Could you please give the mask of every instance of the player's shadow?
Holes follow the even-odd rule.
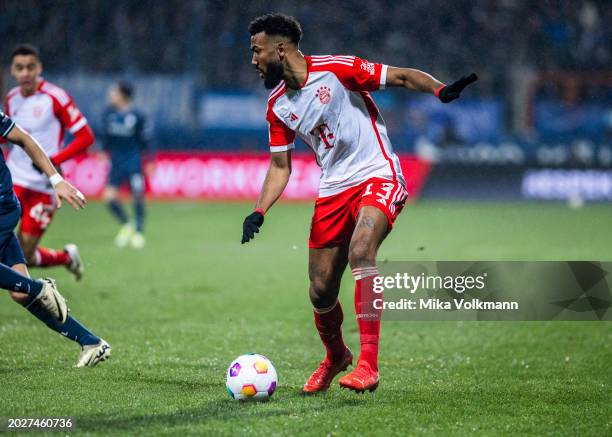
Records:
[[[175,427],[196,426],[205,424],[214,421],[230,421],[242,417],[250,416],[260,418],[295,415],[306,411],[296,411],[296,409],[279,408],[269,409],[259,403],[249,402],[234,402],[229,399],[205,401],[196,408],[182,409],[178,411],[158,414],[147,414],[113,418],[106,415],[99,415],[76,417],[76,423],[79,431],[96,431],[102,429],[107,429],[113,432],[122,432],[133,433],[150,429],[160,428],[171,429]]]
[[[305,414],[311,413],[314,408],[333,400],[335,409],[342,408],[351,408],[361,404],[359,400],[343,402],[339,399],[326,396],[304,396],[301,391],[301,387],[293,386],[284,386],[281,393],[275,394],[275,399],[270,402],[259,403],[255,402],[237,402],[225,397],[204,401],[195,408],[181,409],[177,411],[155,414],[137,414],[124,417],[111,417],[107,414],[84,416],[77,416],[76,423],[79,431],[92,432],[102,429],[108,429],[114,432],[136,433],[149,429],[160,428],[171,429],[175,427],[196,426],[215,421],[229,421],[251,416],[261,418],[282,416],[293,417]],[[158,386],[168,385],[179,388],[187,397],[192,398],[195,393],[225,392],[225,384],[221,382],[197,382],[178,379],[147,375],[126,375],[120,379],[133,384],[137,382]],[[313,402],[305,402],[301,405],[294,402],[300,399],[311,399]]]
[[[186,391],[194,390],[192,391],[211,390],[211,389],[218,390],[222,390],[224,384],[221,382],[207,382],[192,380],[188,380],[172,378],[166,378],[150,375],[127,375],[116,378],[117,379],[132,384],[136,382],[139,383],[151,384],[156,386],[165,385],[174,386]]]

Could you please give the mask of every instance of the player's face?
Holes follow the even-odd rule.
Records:
[[[42,72],[42,66],[38,58],[33,55],[18,55],[13,58],[11,66],[11,73],[25,94],[30,94],[35,90],[39,77]]]
[[[109,90],[108,92],[108,96],[107,96],[109,104],[116,108],[120,107],[122,103],[122,96],[116,86],[112,86]]]
[[[279,43],[273,39],[268,37],[263,31],[251,37],[251,50],[253,54],[251,63],[258,72],[260,77],[264,80],[264,86],[269,89],[274,88],[282,80],[284,72],[283,64],[279,54]]]

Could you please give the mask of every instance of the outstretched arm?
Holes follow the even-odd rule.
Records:
[[[440,99],[443,103],[447,103],[460,97],[460,94],[464,88],[478,79],[477,75],[473,73],[458,80],[447,86],[430,75],[419,70],[408,68],[388,67],[387,71],[386,86],[393,87],[403,87],[415,91],[433,94]]]
[[[82,209],[85,205],[85,198],[82,193],[61,177],[42,148],[31,135],[22,130],[19,126],[15,125],[10,131],[6,138],[11,142],[23,148],[26,153],[31,159],[34,165],[40,169],[49,179],[53,186],[55,191],[56,200],[59,208],[61,205],[61,199],[68,201],[74,209]]]
[[[254,238],[254,234],[259,232],[259,228],[263,225],[264,219],[264,215],[269,209],[278,199],[284,190],[289,180],[291,172],[291,150],[280,152],[275,152],[271,154],[271,161],[258,199],[253,213],[246,217],[243,224],[242,245]]]

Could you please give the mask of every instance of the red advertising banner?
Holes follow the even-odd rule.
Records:
[[[144,168],[148,196],[156,198],[169,199],[255,199],[258,195],[267,171],[269,162],[269,153],[233,153],[190,151],[174,151],[172,152],[159,152],[146,161]],[[97,197],[102,193],[110,168],[108,157],[102,153],[90,153],[81,156],[62,165],[66,177],[78,187],[86,196]],[[305,200],[316,198],[320,174],[320,169],[312,155],[296,153],[292,157],[292,176],[283,196],[288,199]],[[402,168],[408,184],[407,189],[412,197],[417,197],[424,183],[430,168],[428,163],[410,155],[401,155],[400,159]]]

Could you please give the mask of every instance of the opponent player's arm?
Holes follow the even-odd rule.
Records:
[[[58,207],[61,207],[61,199],[68,201],[73,208],[78,210],[84,207],[86,202],[82,193],[69,183],[62,178],[43,149],[33,137],[16,125],[15,125],[6,136],[7,140],[23,148],[26,154],[30,157],[32,161],[49,179],[54,188]]]
[[[386,87],[403,87],[415,91],[433,94],[440,99],[443,103],[447,103],[460,97],[460,94],[464,88],[478,79],[477,75],[473,73],[458,80],[447,86],[442,83],[429,74],[419,70],[409,68],[387,67]]]
[[[64,106],[56,107],[55,114],[65,130],[69,132],[73,135],[73,140],[64,148],[50,158],[52,163],[57,166],[62,163],[77,156],[83,152],[89,147],[93,145],[95,141],[95,137],[94,133],[88,124],[87,120],[70,97],[68,101]]]
[[[271,158],[269,167],[258,199],[253,213],[246,217],[243,224],[242,245],[254,238],[254,234],[259,232],[259,228],[263,225],[265,214],[278,199],[284,190],[289,180],[291,172],[291,149],[284,151],[271,153]]]
[[[95,135],[91,128],[86,124],[73,134],[75,138],[63,149],[51,158],[51,160],[54,165],[58,165],[78,155],[95,143]]]

